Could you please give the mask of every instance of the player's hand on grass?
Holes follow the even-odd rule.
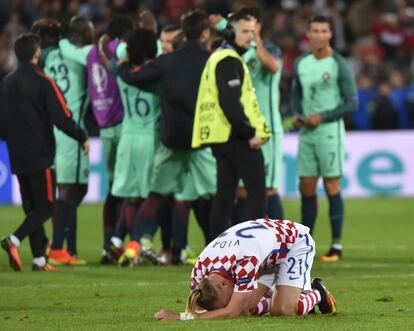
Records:
[[[249,144],[250,148],[255,149],[260,149],[261,147],[261,139],[257,136],[255,136],[249,140]]]
[[[157,320],[179,320],[180,318],[180,314],[177,312],[170,311],[166,310],[162,310],[154,314],[154,319]]]
[[[295,114],[292,118],[292,123],[295,128],[300,128],[304,125],[304,121],[305,121],[302,116],[296,115]]]
[[[320,114],[316,114],[309,117],[310,118],[305,119],[304,125],[307,127],[312,128],[317,127],[321,122],[321,116]]]
[[[90,149],[90,145],[89,140],[87,140],[82,144],[82,148],[86,154],[88,154]]]

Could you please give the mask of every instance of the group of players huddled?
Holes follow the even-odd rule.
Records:
[[[180,24],[164,27],[157,41],[157,24],[151,12],[143,12],[136,20],[124,15],[115,16],[109,23],[106,34],[93,43],[93,25],[87,18],[79,16],[71,18],[68,38],[62,38],[60,22],[45,18],[34,23],[31,31],[41,38],[41,65],[45,73],[53,79],[63,94],[73,118],[80,128],[85,128],[84,119],[89,103],[100,130],[110,188],[103,207],[104,247],[101,264],[118,263],[122,266],[133,265],[141,257],[156,265],[194,263],[196,259],[187,242],[189,214],[192,209],[203,233],[206,244],[216,237],[210,225],[210,212],[213,198],[216,192],[216,160],[210,148],[191,149],[191,141],[182,143],[176,137],[179,132],[187,129],[187,119],[178,117],[172,110],[183,106],[187,96],[180,95],[176,88],[179,84],[191,96],[200,96],[199,83],[201,76],[197,68],[197,56],[181,59],[189,62],[185,72],[171,74],[171,69],[182,48],[195,40],[203,49],[202,61],[206,62],[209,54],[222,47],[234,32],[225,18],[196,11],[183,15]],[[299,171],[302,200],[302,222],[312,229],[316,218],[316,179],[322,175],[330,204],[330,213],[333,231],[333,245],[329,253],[321,258],[332,262],[342,257],[340,241],[343,217],[343,204],[340,195],[339,179],[342,173],[343,151],[343,114],[355,109],[354,86],[347,67],[340,55],[331,52],[327,58],[317,59],[318,47],[326,50],[332,35],[328,20],[320,17],[310,24],[308,36],[316,51],[305,56],[298,61],[292,106],[295,113],[292,124],[301,129],[299,156]],[[279,85],[283,64],[281,50],[269,41],[262,40],[260,12],[255,8],[243,8],[241,15],[254,22],[255,29],[242,56],[251,77],[259,106],[271,136],[266,143],[258,146],[264,157],[266,196],[266,216],[272,219],[283,219],[283,211],[278,191],[282,169],[282,147],[283,131],[279,109]],[[53,237],[49,245],[48,260],[51,265],[83,265],[87,262],[79,257],[76,243],[77,221],[77,209],[87,193],[89,169],[88,155],[78,142],[55,128],[56,151],[55,160],[58,194],[53,215]],[[234,223],[223,224],[224,228],[250,218],[246,212],[247,190],[240,181],[232,211]],[[161,229],[162,248],[159,253],[154,250],[152,239],[160,225]],[[128,235],[131,239],[124,249],[124,241]],[[194,80],[182,78],[189,77],[194,69]],[[233,80],[228,82],[229,87],[238,82]],[[201,130],[201,135],[211,133]]]

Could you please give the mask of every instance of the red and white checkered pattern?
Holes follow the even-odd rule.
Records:
[[[225,234],[210,243],[200,255],[191,273],[191,287],[194,288],[206,277],[213,272],[219,272],[233,280],[235,284],[235,291],[242,292],[247,292],[257,288],[257,280],[261,270],[273,268],[277,265],[279,259],[285,258],[287,253],[295,243],[298,236],[298,231],[293,222],[285,220],[257,219],[259,220],[250,221],[239,224],[227,230]],[[239,236],[241,232],[244,236]]]

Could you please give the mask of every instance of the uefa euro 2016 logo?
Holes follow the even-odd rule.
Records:
[[[103,93],[107,86],[108,82],[108,77],[106,69],[100,64],[98,63],[93,63],[92,68],[92,76],[93,82],[96,87],[98,93]]]

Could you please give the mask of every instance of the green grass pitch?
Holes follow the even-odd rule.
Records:
[[[333,316],[318,315],[305,317],[273,318],[269,316],[222,321],[153,321],[153,314],[163,308],[183,311],[188,290],[190,266],[170,267],[141,266],[131,269],[120,269],[114,266],[99,266],[98,261],[100,256],[102,240],[101,205],[85,205],[79,209],[78,244],[81,257],[88,260],[88,267],[60,267],[56,273],[35,273],[31,271],[31,259],[27,239],[23,244],[21,252],[25,273],[16,273],[10,269],[4,252],[0,252],[0,330],[202,330],[414,330],[414,205],[412,199],[380,199],[346,200],[346,220],[344,232],[344,260],[335,264],[322,264],[315,260],[312,275],[322,277],[337,299],[339,312]],[[318,256],[329,248],[329,226],[326,201],[322,201],[319,206],[319,217],[315,234]],[[5,236],[15,229],[23,217],[22,208],[0,206],[0,237]],[[196,252],[202,249],[201,233],[192,219],[190,227],[190,244]],[[299,201],[285,201],[285,212],[289,219],[295,220],[299,218]]]

